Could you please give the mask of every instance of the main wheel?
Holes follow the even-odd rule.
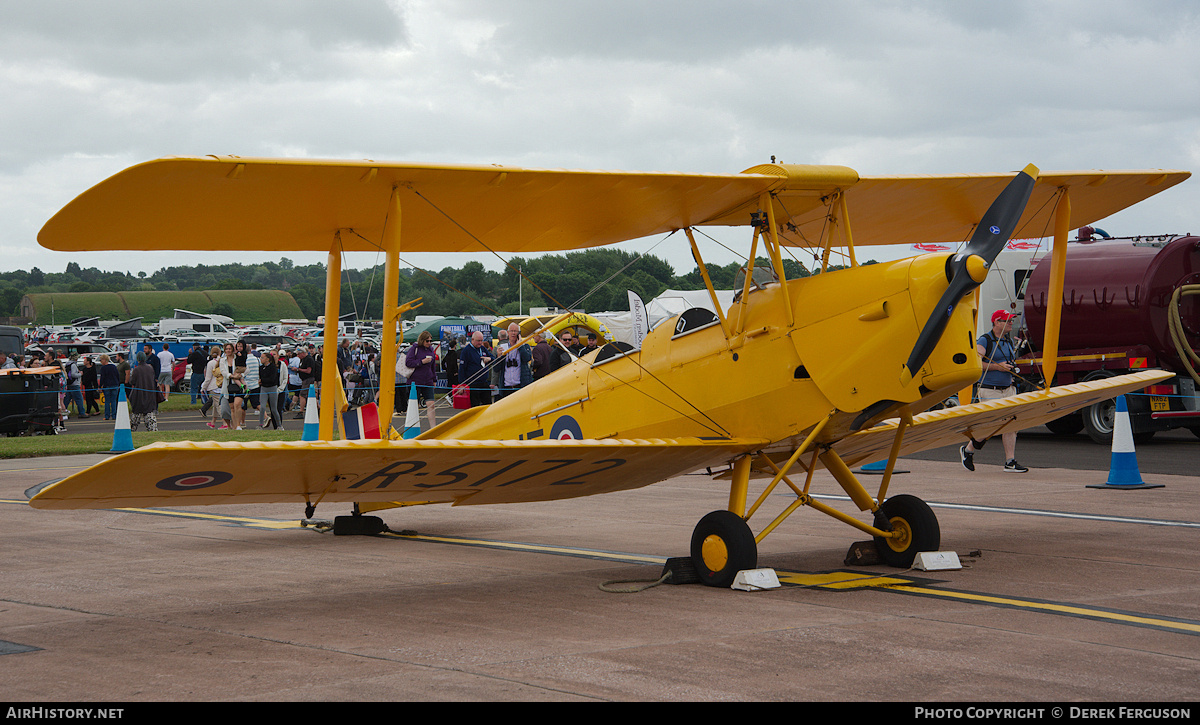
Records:
[[[940,529],[937,519],[930,507],[917,497],[903,494],[888,498],[879,508],[890,522],[894,531],[900,534],[896,537],[876,537],[874,540],[881,557],[888,565],[901,568],[910,568],[918,552],[937,551],[940,545]]]
[[[692,535],[690,553],[695,570],[704,584],[716,587],[730,587],[739,571],[757,568],[757,546],[751,530],[742,518],[727,510],[718,510],[705,515],[697,525]]]

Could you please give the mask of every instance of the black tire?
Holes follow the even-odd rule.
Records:
[[[1111,445],[1112,441],[1116,411],[1116,405],[1114,400],[1110,399],[1093,404],[1083,410],[1084,429],[1088,436],[1096,443],[1104,445]]]
[[[730,587],[739,571],[757,568],[757,546],[751,530],[742,518],[727,510],[717,510],[704,516],[694,530],[691,541],[691,558],[697,574],[704,584],[716,587]]]
[[[903,531],[905,535],[900,539],[876,537],[874,541],[881,557],[885,563],[891,566],[906,569],[911,567],[917,553],[939,550],[940,544],[940,527],[936,517],[931,508],[920,499],[914,496],[901,494],[887,499],[880,508],[886,518],[891,522],[893,529]]]
[[[1044,425],[1053,433],[1057,435],[1073,435],[1078,433],[1084,429],[1083,415],[1079,413],[1072,413],[1057,419],[1049,421]]]
[[[1081,411],[1085,433],[1096,443],[1111,446],[1116,413],[1116,404],[1115,399],[1108,399],[1094,404]],[[1088,381],[1112,377],[1114,373],[1107,371],[1095,371],[1085,377],[1083,381]]]
[[[1188,428],[1194,436],[1200,439],[1200,426],[1194,426]]]

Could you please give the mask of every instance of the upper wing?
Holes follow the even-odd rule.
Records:
[[[865,177],[846,191],[847,210],[855,246],[933,242],[955,243],[968,239],[983,214],[1016,173],[924,176],[887,176]],[[1191,173],[1182,171],[1145,170],[1131,171],[1041,172],[1012,239],[1039,238],[1052,235],[1057,193],[1069,189],[1071,229],[1092,224],[1186,180]],[[796,230],[783,232],[786,243],[796,246],[813,246],[812,240],[821,240],[821,231],[828,223],[823,207],[797,211],[793,208],[790,220]],[[786,193],[777,197],[786,201]]]
[[[913,425],[905,429],[900,454],[904,455],[951,444],[965,442],[967,434],[978,440],[1005,432],[1011,432],[1040,425],[1076,410],[1171,377],[1170,373],[1154,370],[1036,391],[1006,398],[922,413],[913,417]],[[892,419],[838,441],[832,446],[848,465],[879,460],[888,456],[899,420]]]
[[[765,164],[734,175],[528,169],[495,165],[435,165],[208,156],[159,159],[128,168],[79,195],[46,223],[37,237],[44,247],[62,251],[128,249],[329,251],[338,232],[345,251],[376,251],[388,224],[399,224],[402,250],[417,252],[481,251],[481,242],[496,252],[533,253],[600,246],[697,225],[749,225],[764,193],[770,192],[785,244],[806,246],[821,242],[830,203],[845,190],[855,245],[964,240],[989,204],[1015,174],[863,177],[847,167]],[[1071,188],[1072,224],[1079,227],[1105,217],[1188,178],[1187,172],[1051,172],[1041,176],[1017,236],[1044,235],[1038,212],[1053,213],[1047,202],[1062,185]],[[400,220],[391,208],[392,189],[398,190]]]
[[[158,159],[126,169],[80,195],[47,222],[37,237],[42,245],[55,250],[129,249],[329,251],[338,229],[346,251],[377,251],[389,216],[392,189],[399,188],[400,212],[401,247],[405,252],[482,251],[478,239],[497,252],[527,253],[575,249],[619,242],[700,223],[770,189],[779,179],[761,174],[714,175],[524,169],[497,165],[462,166],[225,157]]]
[[[721,463],[741,453],[761,447],[766,441],[736,439],[620,440],[567,441],[483,441],[439,440],[223,443],[158,443],[115,457],[40,489],[29,501],[32,507],[49,509],[211,505],[232,503],[329,502],[441,502],[459,504],[507,503],[563,499],[642,487],[685,472]]]

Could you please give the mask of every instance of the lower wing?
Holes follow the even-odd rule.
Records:
[[[56,509],[215,505],[236,503],[327,502],[483,504],[554,500],[639,488],[670,477],[721,463],[767,443],[756,439],[703,440],[692,438],[643,440],[491,441],[444,440],[222,443],[158,443],[109,459],[67,478],[40,486],[29,502],[33,508]]]
[[[905,429],[900,454],[907,454],[967,441],[967,435],[979,441],[991,436],[1037,426],[1098,402],[1135,390],[1171,377],[1170,373],[1155,370],[1051,388],[1006,398],[922,413],[913,417],[913,424]],[[842,439],[832,446],[848,465],[879,460],[889,454],[899,421],[894,419]]]

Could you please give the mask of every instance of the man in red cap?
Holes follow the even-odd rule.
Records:
[[[997,310],[991,315],[992,330],[977,339],[977,351],[980,356],[984,374],[980,381],[978,394],[980,402],[1010,397],[1017,393],[1013,375],[1016,371],[1015,362],[1015,347],[1009,335],[1016,315],[1003,310]],[[1015,456],[1016,431],[1002,433],[1002,440],[1005,456],[1004,472],[1024,473],[1029,470],[1017,462]],[[974,471],[973,454],[984,446],[985,442],[972,439],[960,448],[960,460],[967,470]]]

